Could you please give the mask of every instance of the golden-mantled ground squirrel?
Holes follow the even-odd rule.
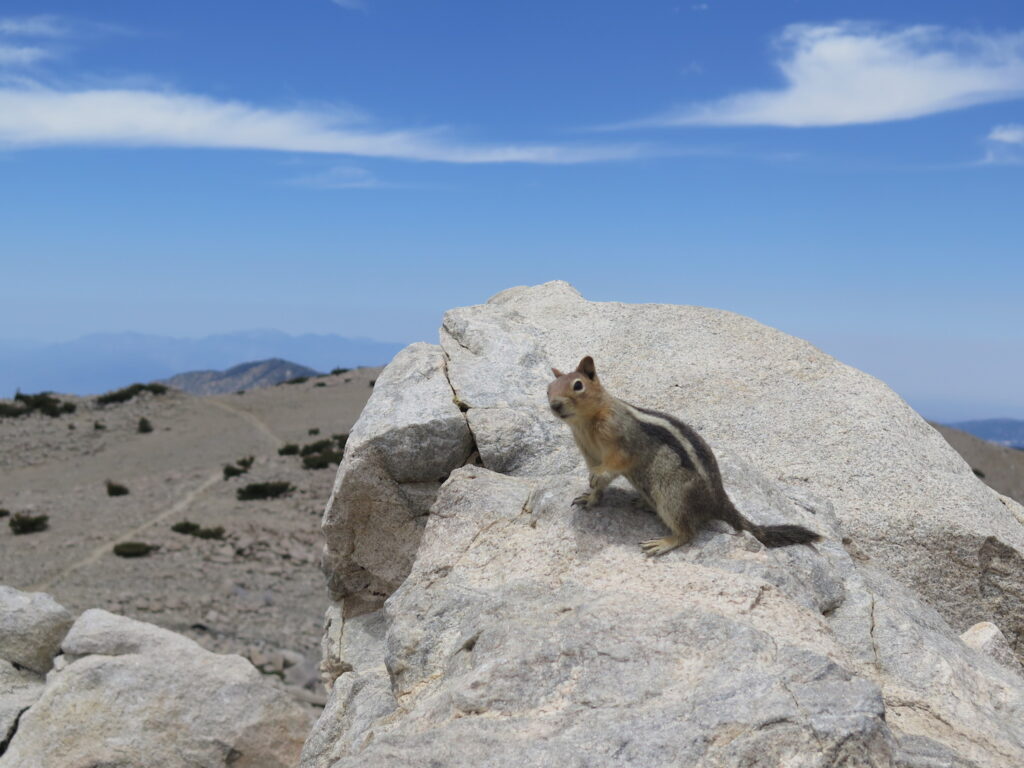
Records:
[[[555,379],[548,387],[548,399],[552,411],[568,424],[590,470],[590,490],[574,500],[574,504],[584,503],[588,509],[599,503],[603,491],[618,475],[624,475],[672,532],[672,536],[640,542],[647,555],[660,555],[688,542],[702,525],[713,519],[723,520],[735,529],[748,531],[767,547],[809,543],[821,539],[817,533],[798,525],[759,526],[744,518],[734,506],[725,491],[716,459],[709,445],[689,426],[666,414],[629,405],[608,393],[598,380],[593,359],[587,355],[573,372],[565,374],[553,368]]]

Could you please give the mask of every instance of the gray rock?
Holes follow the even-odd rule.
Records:
[[[969,647],[992,658],[1018,674],[1024,673],[1024,667],[1014,652],[1003,634],[996,625],[990,622],[980,622],[970,628],[961,635],[961,640]]]
[[[458,399],[470,406],[467,414],[484,465],[497,471],[525,475],[559,472],[581,466],[566,428],[548,415],[545,393],[551,367],[570,368],[585,354],[593,355],[605,386],[622,398],[675,414],[692,424],[718,450],[726,449],[747,459],[770,478],[802,487],[830,501],[855,545],[907,585],[916,589],[960,631],[987,618],[1003,627],[1014,649],[1024,640],[1024,531],[1013,511],[985,486],[946,441],[885,384],[828,356],[806,342],[732,313],[695,307],[587,302],[566,282],[538,286],[506,290],[484,305],[455,309],[446,313],[440,339],[448,360],[448,375]]]
[[[378,378],[371,397],[351,432],[322,524],[325,541],[323,564],[331,594],[337,600],[349,597],[350,612],[357,603],[372,611],[400,584],[408,572],[421,535],[424,517],[441,483],[452,469],[465,463],[472,450],[472,436],[447,381],[444,358],[439,347],[418,342],[401,351]]]
[[[2,755],[7,743],[14,734],[17,723],[23,712],[37,700],[42,693],[44,687],[42,677],[27,670],[17,668],[9,662],[0,660],[0,755]]]
[[[70,662],[49,674],[43,694],[23,715],[6,752],[0,758],[2,768],[42,768],[53,764],[54,755],[60,755],[61,765],[70,768],[99,765],[122,766],[160,765],[172,768],[190,766],[294,766],[310,723],[308,709],[268,682],[241,656],[215,654],[167,630],[99,610],[89,610],[74,624],[64,643]]]
[[[882,384],[829,358],[807,344],[735,315],[696,308],[589,303],[564,283],[505,291],[486,305],[449,311],[440,335],[451,389],[420,405],[427,415],[454,397],[463,406],[483,467],[462,466],[440,487],[415,550],[393,541],[403,560],[385,573],[361,560],[365,579],[390,596],[379,614],[357,592],[335,593],[324,638],[324,672],[335,678],[329,701],[303,751],[303,768],[406,765],[487,766],[898,766],[902,768],[997,768],[1024,763],[1024,680],[961,642],[956,632],[972,616],[1002,616],[1012,623],[1023,576],[1014,566],[1024,540],[1016,511],[981,484],[942,438]],[[593,511],[571,508],[570,501],[585,485],[585,471],[567,429],[550,416],[544,396],[551,366],[566,368],[591,353],[608,388],[627,399],[679,414],[709,438],[721,462],[726,488],[742,512],[759,523],[797,522],[824,534],[818,545],[767,550],[748,534],[712,525],[687,546],[658,559],[643,558],[636,542],[664,534],[659,519],[634,505],[635,494],[620,480]],[[385,546],[394,480],[376,463],[368,472],[342,466],[337,483],[361,486],[360,505],[378,504],[385,524],[365,514],[349,535]],[[327,517],[363,514],[336,494]],[[325,567],[348,568],[339,538]],[[374,430],[387,433],[387,413],[377,411]],[[405,411],[395,430],[418,417]]]
[[[73,621],[71,613],[47,594],[23,592],[7,586],[0,585],[0,658],[43,675],[50,669],[64,636]]]

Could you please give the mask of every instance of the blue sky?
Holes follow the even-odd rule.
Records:
[[[1024,4],[1004,2],[553,2],[416,2],[409,0],[178,3],[4,1],[0,16],[0,337],[57,341],[91,332],[129,330],[189,337],[256,327],[433,342],[443,309],[482,301],[507,286],[566,278],[591,299],[695,304],[731,309],[795,334],[888,381],[927,416],[946,420],[1001,415],[1024,417],[1024,214]]]

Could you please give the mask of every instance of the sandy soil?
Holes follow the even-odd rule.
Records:
[[[278,667],[282,650],[304,660],[289,671],[289,682],[311,685],[319,658],[322,613],[326,603],[324,581],[317,564],[320,549],[319,520],[337,469],[303,470],[300,457],[277,455],[284,443],[304,444],[350,430],[371,392],[370,383],[381,369],[366,369],[238,394],[196,397],[173,390],[161,396],[144,393],[126,403],[96,407],[93,398],[65,398],[79,404],[76,413],[53,418],[37,414],[0,420],[0,509],[50,515],[48,531],[14,536],[6,518],[0,520],[0,582],[22,589],[47,591],[72,610],[100,607],[173,629],[216,651],[240,653]],[[282,499],[237,501],[236,490],[250,482],[287,481],[296,488]],[[205,527],[224,526],[225,540],[205,540],[171,531],[172,524],[188,519]],[[113,555],[113,544],[127,540],[159,545],[149,556],[129,559]],[[253,455],[252,468],[242,476],[224,480],[223,465]],[[109,497],[105,486],[108,479],[128,487],[129,495]],[[136,427],[141,417],[149,419],[155,431],[140,435]]]

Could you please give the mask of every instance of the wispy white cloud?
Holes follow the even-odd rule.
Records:
[[[1024,164],[1024,124],[1006,124],[994,127],[986,138],[986,152],[980,164],[985,165],[1019,165]]]
[[[743,92],[714,101],[681,107],[663,114],[613,127],[714,125],[831,126],[904,120],[985,103],[1024,97],[1024,34],[984,35],[928,26],[916,26],[894,29],[850,22],[829,25],[791,24],[775,41],[779,53],[776,63],[786,83],[782,89]]]
[[[1009,144],[1019,144],[1024,145],[1024,125],[1016,124],[1009,124],[995,127],[989,134],[988,139],[992,141]]]
[[[199,95],[140,89],[59,90],[36,84],[29,86],[23,83],[18,87],[0,86],[0,145],[13,149],[65,145],[183,147],[264,150],[460,163],[514,163],[567,164],[629,159],[646,154],[644,147],[636,145],[587,146],[522,144],[473,144],[452,139],[446,131],[375,130],[353,126],[337,114],[305,110],[286,110],[261,107],[238,101],[218,100]]]
[[[52,57],[52,52],[46,49],[35,46],[19,46],[0,43],[0,66],[24,66],[33,64],[44,59]]]
[[[302,186],[323,189],[373,189],[390,188],[398,185],[381,181],[373,173],[366,169],[353,166],[336,166],[316,173],[291,179],[289,183],[296,186]]]
[[[68,28],[61,18],[53,15],[38,15],[25,17],[8,17],[0,18],[0,35],[36,37],[62,37],[68,34]]]

